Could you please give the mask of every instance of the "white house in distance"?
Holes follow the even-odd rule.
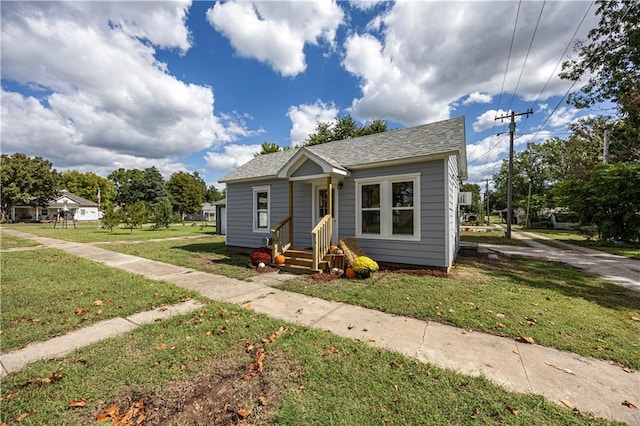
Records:
[[[61,217],[65,214],[67,219],[72,219],[76,221],[97,221],[101,215],[98,208],[98,204],[65,190],[61,190],[59,196],[48,203],[47,206],[15,206],[10,213],[10,220],[13,222],[40,222],[55,221],[57,214]]]

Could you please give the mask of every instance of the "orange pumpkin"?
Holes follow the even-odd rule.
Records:
[[[284,265],[285,263],[285,256],[281,254],[280,254],[275,257],[275,263],[278,265]]]
[[[346,269],[345,274],[346,277],[351,279],[356,277],[356,271],[352,268],[350,267]]]

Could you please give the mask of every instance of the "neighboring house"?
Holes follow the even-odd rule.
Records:
[[[226,206],[226,198],[219,200],[214,203],[216,210],[216,233],[222,235],[226,235],[226,231],[227,227],[226,223],[227,221]]]
[[[226,243],[230,246],[256,248],[270,241],[274,257],[293,248],[306,248],[312,252],[313,269],[318,269],[330,245],[342,238],[355,236],[363,250],[374,260],[395,263],[420,265],[448,270],[456,258],[459,247],[459,190],[461,182],[467,178],[464,116],[425,125],[258,156],[221,179],[227,185],[226,212]]]
[[[190,221],[216,221],[216,212],[215,205],[206,202],[202,204],[200,213],[194,214],[186,214],[183,220]]]
[[[59,196],[51,201],[45,206],[15,206],[12,210],[10,217],[12,222],[33,222],[54,221],[57,217],[62,219],[64,214],[68,220],[85,221],[97,221],[101,215],[99,212],[97,203],[86,199],[63,189]]]

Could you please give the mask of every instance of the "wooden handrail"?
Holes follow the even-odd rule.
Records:
[[[272,261],[275,261],[275,257],[283,253],[293,245],[293,220],[292,216],[288,216],[271,229],[272,241]]]
[[[324,216],[311,232],[312,234],[313,260],[313,269],[317,270],[322,259],[328,251],[331,243],[332,235],[332,216],[329,214]]]

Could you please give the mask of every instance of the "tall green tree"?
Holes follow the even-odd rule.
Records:
[[[630,163],[600,164],[594,168],[583,181],[566,181],[558,184],[557,193],[558,202],[578,215],[581,225],[597,225],[599,238],[603,240],[613,239],[634,242],[640,242],[640,181],[640,163]]]
[[[204,201],[208,203],[214,203],[224,198],[225,198],[225,193],[226,189],[222,192],[217,189],[215,185],[212,184],[207,187],[204,197]]]
[[[260,155],[274,153],[282,151],[282,147],[279,144],[275,143],[263,142],[261,145],[261,151],[257,153],[254,154],[254,157]]]
[[[168,196],[164,179],[160,173],[155,167],[151,167],[144,170],[134,169],[125,169],[121,168],[109,174],[107,178],[113,183],[117,191],[116,202],[119,206],[124,206],[139,201],[143,201],[148,209],[152,209],[160,200]]]
[[[576,48],[579,57],[563,63],[561,78],[576,81],[586,76],[587,81],[580,91],[571,95],[569,101],[580,109],[602,101],[611,101],[616,103],[622,115],[630,119],[636,129],[640,127],[640,2],[633,0],[612,1],[608,0],[597,0],[596,14],[600,19],[598,25],[590,31],[586,40],[577,43]]]
[[[21,153],[11,155],[1,154],[0,159],[0,177],[1,189],[0,196],[2,213],[8,215],[13,207],[17,205],[45,206],[49,201],[59,195],[59,174],[53,167],[51,162],[40,157],[31,158]]]
[[[65,189],[75,194],[90,200],[97,201],[97,194],[98,188],[100,188],[101,200],[101,206],[106,206],[111,204],[115,200],[117,193],[113,182],[92,172],[82,173],[75,170],[66,170],[61,173],[61,188]]]
[[[200,212],[202,208],[202,204],[204,200],[204,195],[206,191],[206,185],[196,171],[192,174],[185,172],[178,172],[171,175],[166,185],[169,195],[171,203],[175,211],[182,215],[187,214],[194,214]]]
[[[359,126],[349,114],[345,116],[337,119],[336,123],[324,122],[317,123],[315,132],[308,136],[303,145],[308,146],[316,145],[361,136],[377,133],[386,132],[388,128],[385,121],[376,119],[365,125]]]

